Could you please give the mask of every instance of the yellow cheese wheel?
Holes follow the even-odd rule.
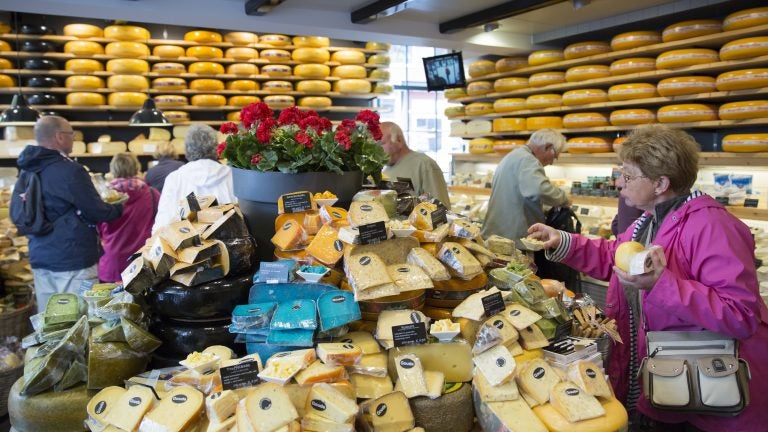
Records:
[[[480,119],[476,119],[468,122],[464,125],[465,134],[470,135],[477,135],[488,134],[492,132],[492,122],[488,120]]]
[[[285,95],[272,95],[264,97],[264,101],[269,107],[274,109],[287,108],[295,105],[295,100],[293,96]]]
[[[621,149],[621,145],[622,145],[625,140],[626,142],[627,137],[618,137],[614,139],[613,143],[612,148],[614,152],[619,153]]]
[[[569,153],[581,154],[588,153],[603,153],[612,151],[612,142],[604,138],[596,137],[578,137],[567,140],[565,150]]]
[[[539,87],[563,83],[565,82],[565,73],[558,71],[548,71],[532,74],[529,78],[529,83],[530,87]]]
[[[384,51],[388,51],[392,45],[388,44],[390,43],[368,41],[370,42],[366,42],[365,49],[370,50]]]
[[[224,74],[224,67],[220,63],[204,61],[202,62],[196,62],[189,64],[188,68],[188,72],[192,74],[207,75],[211,75]]]
[[[389,80],[390,78],[390,74],[389,70],[385,69],[374,69],[370,72],[368,77],[372,79],[383,80]]]
[[[257,35],[253,33],[249,32],[229,32],[224,35],[224,41],[240,46],[246,46],[257,43],[259,39]]]
[[[192,96],[191,100],[191,104],[194,106],[217,107],[226,105],[226,99],[223,95],[213,94],[200,94]]]
[[[500,154],[504,154],[508,153],[517,148],[526,145],[527,142],[525,140],[517,139],[507,139],[503,140],[496,140],[493,147],[495,152]]]
[[[468,104],[464,108],[464,114],[468,116],[477,116],[482,115],[489,114],[494,112],[493,104],[489,102],[476,102]]]
[[[324,63],[330,60],[331,56],[329,51],[327,49],[323,48],[304,47],[294,49],[292,53],[292,60],[302,63]],[[360,54],[365,55],[361,52],[357,52]]]
[[[720,50],[720,59],[724,61],[731,60],[750,58],[766,55],[768,54],[768,36],[760,36],[758,37],[753,37],[740,39],[729,42],[722,46]]]
[[[231,80],[226,83],[226,87],[228,90],[247,91],[254,91],[259,90],[260,86],[258,82],[251,80],[237,79],[239,80]]]
[[[162,75],[175,75],[182,74],[186,72],[186,68],[184,64],[180,63],[168,62],[160,62],[152,64],[152,72]]]
[[[472,96],[478,96],[486,94],[492,92],[494,88],[493,84],[489,81],[477,81],[467,84],[466,91],[467,95]]]
[[[674,96],[691,94],[706,93],[712,92],[716,90],[715,83],[715,78],[707,76],[683,76],[664,79],[657,83],[657,92],[662,96]]]
[[[163,113],[168,120],[172,123],[185,123],[189,122],[189,114],[184,111],[163,111]]]
[[[140,59],[114,59],[107,61],[106,71],[118,74],[143,74],[149,72],[149,64],[147,61]]]
[[[158,45],[153,47],[153,55],[158,57],[172,59],[176,59],[185,56],[185,50],[182,46],[168,45]]]
[[[537,109],[553,107],[557,107],[562,105],[562,96],[559,94],[550,93],[552,94],[538,94],[529,96],[526,100],[526,109]]]
[[[508,77],[504,78],[500,78],[495,80],[493,84],[494,91],[499,92],[505,92],[529,87],[529,79],[525,77]]]
[[[292,75],[292,67],[287,65],[277,64],[271,64],[262,66],[261,70],[262,74],[264,74],[270,77],[287,77]]]
[[[4,58],[0,58],[0,69],[9,69],[13,68],[12,64],[9,60]]]
[[[563,127],[563,119],[558,116],[536,116],[532,117],[528,117],[526,120],[526,129],[531,130],[536,130],[540,129],[547,128],[559,129]]]
[[[609,126],[609,121],[605,114],[596,112],[586,112],[582,113],[571,113],[564,116],[562,120],[562,123],[565,128],[579,128],[596,127]]]
[[[331,76],[342,78],[356,78],[361,79],[367,77],[367,72],[364,66],[356,65],[341,65],[333,68],[331,72]]]
[[[241,122],[240,121],[240,111],[234,111],[236,112],[232,112],[228,113],[226,117],[227,121],[231,121],[237,123]]]
[[[711,34],[720,33],[722,25],[719,20],[709,20],[695,20],[685,21],[673,24],[665,28],[662,33],[662,38],[663,42],[668,42],[686,39]]]
[[[690,49],[681,49],[668,51],[659,55],[656,60],[656,65],[657,69],[672,69],[691,66],[701,64],[707,64],[719,61],[719,57],[718,52],[710,49],[692,48]]]
[[[74,106],[94,106],[105,105],[105,99],[104,95],[98,93],[88,92],[70,92],[66,97],[66,101],[67,105]]]
[[[303,97],[298,100],[298,106],[302,107],[313,108],[326,108],[332,106],[332,101],[329,97],[319,96],[309,96],[307,97]]]
[[[373,65],[389,65],[391,60],[388,54],[375,54],[373,55],[372,55],[367,59],[367,63]]]
[[[734,120],[760,118],[764,118],[768,117],[768,100],[754,100],[750,101],[744,101],[727,103],[720,106],[718,113],[719,118],[723,120]]]
[[[627,84],[619,84],[610,87],[608,91],[608,98],[612,101],[616,101],[640,99],[655,97],[657,95],[655,86],[653,84],[645,83],[629,83]]]
[[[730,152],[764,152],[768,151],[768,134],[762,133],[754,133],[750,134],[731,134],[723,137],[722,146],[723,151]]]
[[[268,49],[260,51],[260,57],[271,62],[284,62],[291,61],[291,54],[289,51],[281,49]]]
[[[500,113],[510,112],[522,110],[526,109],[526,99],[522,98],[502,98],[500,99],[496,99],[493,103],[493,108],[495,112]]]
[[[366,60],[365,55],[362,51],[350,50],[340,50],[334,52],[330,57],[330,61],[336,62],[342,64],[364,64]],[[329,61],[327,59],[322,61]]]
[[[470,63],[468,70],[470,77],[480,77],[486,75],[491,74],[496,72],[496,68],[495,63],[489,60],[479,60],[474,62]]]
[[[100,61],[91,59],[71,59],[66,61],[65,66],[65,70],[70,71],[77,73],[84,73],[100,71],[104,71],[104,66]]]
[[[758,7],[735,12],[727,16],[726,17],[723,22],[723,31],[728,31],[750,27],[761,25],[768,24],[768,7]]]
[[[660,33],[655,31],[635,31],[629,32],[621,33],[613,37],[610,44],[611,49],[615,51],[626,50],[638,47],[650,45],[662,42],[662,38]]]
[[[660,123],[669,123],[692,122],[718,120],[717,111],[713,106],[702,104],[676,104],[660,107],[657,113],[657,118]]]
[[[321,48],[330,46],[330,40],[328,37],[314,36],[294,36],[292,39],[293,45],[296,47],[308,47]]]
[[[15,87],[16,85],[14,78],[8,75],[4,74],[0,74],[0,87]]]
[[[243,107],[248,105],[252,103],[256,103],[260,101],[260,98],[256,96],[246,95],[238,95],[236,96],[231,96],[228,101],[228,105],[236,107]]]
[[[178,107],[184,106],[188,105],[188,97],[181,95],[157,95],[153,97],[157,107],[161,108]]]
[[[365,80],[359,79],[341,79],[338,81],[334,82],[333,87],[334,91],[342,93],[355,93],[359,94],[364,93],[371,93],[371,83]]]
[[[202,59],[217,59],[223,57],[223,52],[220,48],[209,46],[191,46],[186,49],[186,56],[191,57]]]
[[[492,120],[492,128],[493,132],[521,131],[526,129],[526,118],[498,118]]]
[[[11,47],[9,43],[3,40],[0,40],[0,52],[5,51],[12,51]]]
[[[216,79],[195,79],[189,82],[189,87],[191,90],[202,91],[219,91],[224,90],[225,87],[223,81]]]
[[[562,94],[562,101],[563,105],[569,106],[595,103],[608,102],[608,95],[606,91],[601,89],[578,89],[576,90],[571,90]]]
[[[469,141],[469,153],[478,154],[485,154],[494,152],[494,148],[495,140],[486,138],[474,138]]]
[[[236,60],[240,60],[244,61],[259,58],[259,54],[257,50],[253,48],[245,47],[233,47],[227,49],[225,53],[225,58],[231,58]]]
[[[321,80],[303,80],[296,83],[296,91],[300,92],[311,93],[326,93],[331,91],[331,83],[327,81]]]
[[[457,106],[449,106],[445,108],[444,113],[446,117],[451,118],[463,116],[465,115],[465,108],[462,104]]]
[[[276,46],[286,46],[291,44],[291,40],[288,36],[280,34],[266,34],[259,37],[259,42],[269,45]]]
[[[466,89],[462,87],[458,87],[456,88],[446,89],[444,92],[444,97],[448,100],[453,100],[465,97],[467,97],[466,90]]]
[[[609,70],[610,74],[615,76],[617,75],[621,75],[638,73],[652,71],[656,69],[656,59],[640,57],[638,58],[628,58],[617,60],[611,63]]]
[[[68,36],[80,38],[100,38],[104,36],[104,32],[101,28],[94,25],[86,24],[81,24],[76,23],[65,25],[63,29],[63,35]]]
[[[749,69],[737,70],[723,73],[718,76],[716,80],[716,86],[719,91],[725,91],[749,89],[757,88],[768,87],[768,68],[756,68],[754,69]]]
[[[144,57],[150,55],[150,51],[146,44],[139,42],[121,41],[119,42],[112,42],[106,45],[104,54],[112,56],[133,58],[134,57]]]
[[[571,44],[565,48],[563,53],[566,60],[571,59],[575,59],[610,52],[611,48],[608,43],[599,41],[588,41]]]
[[[227,73],[240,76],[246,76],[255,75],[259,73],[258,67],[256,65],[247,63],[237,63],[227,66]]]
[[[656,115],[654,111],[648,109],[636,108],[631,109],[626,109],[616,110],[611,113],[609,118],[611,125],[617,126],[647,124],[655,123],[656,119]]]
[[[528,65],[528,59],[524,57],[506,57],[500,59],[496,61],[495,66],[495,71],[498,73],[502,73],[525,67]]]
[[[65,87],[72,89],[76,89],[80,90],[87,89],[95,89],[104,88],[105,84],[102,78],[96,76],[88,75],[74,75],[66,78],[65,83]]]
[[[70,41],[64,44],[63,48],[64,52],[78,56],[87,56],[99,54],[104,54],[104,49],[101,44],[91,41],[81,41]]]
[[[329,66],[322,64],[317,64],[308,63],[304,64],[295,65],[293,69],[293,74],[298,77],[305,78],[324,78],[328,77],[331,73],[331,69]]]
[[[201,43],[218,43],[222,42],[222,35],[217,32],[205,30],[194,30],[186,33],[185,32],[184,39],[186,41]]]
[[[155,89],[164,91],[169,90],[182,90],[187,88],[187,84],[185,80],[181,78],[171,77],[160,77],[162,78],[157,78],[152,81],[152,88]]]
[[[114,106],[141,106],[147,97],[146,93],[136,92],[113,92],[108,97],[108,104]]]
[[[107,78],[107,86],[109,89],[121,91],[143,91],[149,89],[149,84],[148,79],[140,75],[113,75]]]
[[[565,80],[568,82],[576,82],[600,78],[608,77],[611,75],[608,66],[604,65],[583,65],[581,66],[577,66],[567,69],[565,75]]]
[[[291,82],[278,80],[276,81],[267,81],[262,84],[262,90],[273,93],[285,93],[293,91],[293,86]]]
[[[146,41],[150,39],[150,32],[145,28],[137,26],[121,25],[111,25],[104,28],[103,33],[104,38],[111,39],[115,39],[123,41]]]
[[[531,53],[528,57],[528,64],[531,66],[535,66],[547,64],[556,62],[564,60],[564,55],[562,51],[558,50],[539,50]]]

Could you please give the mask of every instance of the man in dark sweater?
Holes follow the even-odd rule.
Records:
[[[144,177],[145,182],[159,191],[162,192],[166,177],[172,172],[184,165],[183,162],[176,160],[177,157],[175,149],[170,142],[161,142],[156,148],[154,156],[159,162],[147,171]]]

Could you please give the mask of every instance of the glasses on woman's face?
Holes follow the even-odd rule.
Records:
[[[623,173],[621,174],[625,182],[625,184],[627,184],[636,179],[641,178],[648,178],[647,176],[643,175],[638,175],[634,176],[626,174],[627,173]]]

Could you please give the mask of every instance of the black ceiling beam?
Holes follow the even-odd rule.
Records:
[[[443,34],[454,33],[465,29],[482,25],[546,7],[565,1],[566,0],[513,0],[469,14],[439,24],[439,32]]]
[[[359,9],[355,10],[351,13],[351,22],[357,24],[364,24],[375,20],[378,15],[392,8],[395,8],[403,3],[407,3],[408,0],[378,0]]]

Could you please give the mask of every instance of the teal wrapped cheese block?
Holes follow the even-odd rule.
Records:
[[[314,330],[317,326],[317,314],[315,301],[307,299],[297,299],[295,300],[282,302],[277,307],[270,323],[270,329],[275,330],[310,329]]]
[[[274,312],[277,306],[276,302],[269,302],[265,303],[241,305],[236,306],[232,313],[232,323],[230,327],[230,332],[235,333],[249,333],[254,330],[268,328]]]
[[[21,389],[26,385],[23,376],[13,384],[8,395],[8,411],[11,425],[16,432],[83,432],[83,421],[88,417],[86,407],[89,400],[95,395],[97,391],[89,391],[84,383],[70,389],[59,392],[46,392],[31,396],[25,396],[21,394]]]
[[[313,347],[314,330],[309,329],[276,330],[272,329],[267,337],[267,344],[274,345],[288,346]]]
[[[320,330],[325,331],[339,327],[361,318],[361,313],[358,303],[354,301],[354,294],[350,292],[338,290],[339,291],[332,291],[321,294],[317,301],[317,306],[320,323]]]
[[[89,345],[88,366],[88,389],[101,389],[112,385],[123,386],[125,380],[144,371],[148,363],[149,355],[132,350],[128,344],[123,342],[105,342],[101,343],[90,341]]]

